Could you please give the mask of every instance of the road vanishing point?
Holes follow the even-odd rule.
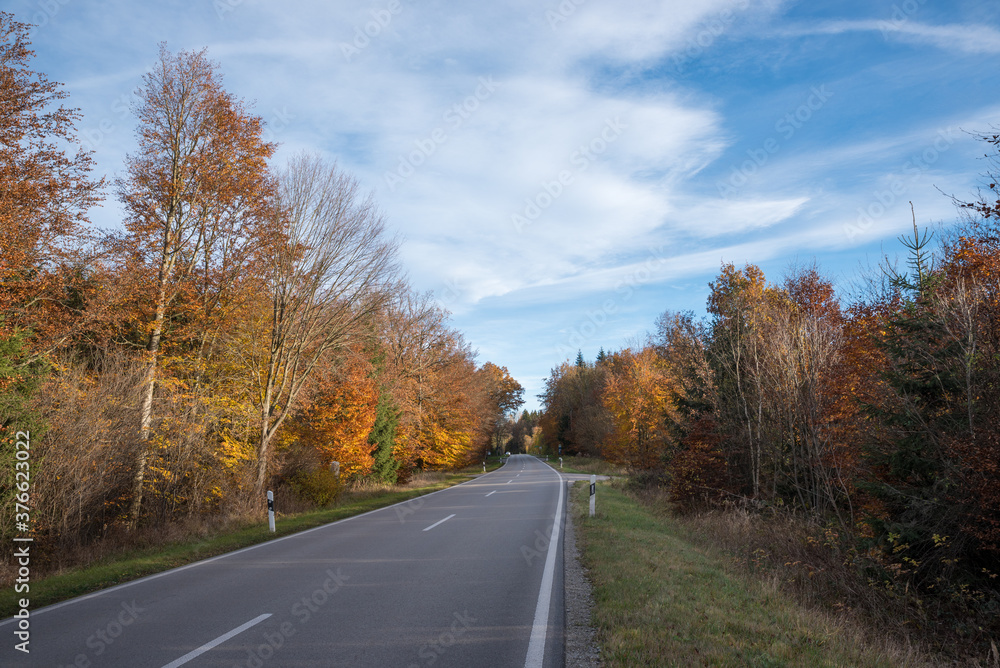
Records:
[[[563,665],[564,626],[562,533],[566,488],[560,473],[533,457],[516,454],[501,468],[468,482],[415,499],[178,568],[36,610],[30,613],[30,654],[14,650],[16,619],[0,621],[0,666],[201,668],[322,667],[504,667],[547,668]]]

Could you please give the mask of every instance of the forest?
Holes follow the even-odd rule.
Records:
[[[351,175],[320,155],[298,154],[279,166],[262,118],[224,87],[219,67],[204,51],[174,53],[161,44],[158,60],[134,94],[135,147],[114,180],[95,176],[93,156],[76,138],[80,112],[63,104],[69,92],[33,68],[28,26],[0,12],[0,485],[0,534],[9,547],[17,501],[29,498],[36,553],[51,558],[129,535],[157,536],[163,527],[189,521],[261,521],[265,489],[300,505],[324,505],[341,485],[395,485],[420,472],[464,467],[499,448],[524,392],[504,367],[482,362],[434,298],[409,286],[397,256],[399,242],[378,206]],[[124,216],[113,229],[99,229],[89,221],[94,209],[112,200]],[[16,440],[31,444],[27,461],[14,450]]]
[[[992,168],[982,191],[970,201],[955,200],[958,221],[933,232],[919,227],[911,210],[912,233],[900,237],[906,253],[899,261],[886,257],[841,295],[816,266],[795,267],[779,280],[769,280],[758,266],[725,264],[711,285],[704,318],[666,310],[644,342],[586,361],[582,354],[552,370],[543,397],[542,438],[548,451],[599,457],[624,465],[641,486],[664,489],[675,512],[697,514],[720,509],[739,510],[763,534],[769,524],[796,527],[761,546],[751,560],[787,549],[774,543],[803,542],[794,549],[814,560],[776,563],[782,577],[814,579],[828,566],[851,574],[847,581],[825,594],[827,605],[883,607],[907,621],[918,642],[941,632],[940,644],[985,641],[996,637],[1000,592],[1000,301],[1000,199],[996,192],[1000,134],[979,134]]]

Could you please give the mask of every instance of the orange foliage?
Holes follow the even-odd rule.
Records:
[[[493,428],[493,416],[490,410],[489,388],[484,386],[475,374],[475,365],[468,355],[454,355],[435,370],[428,378],[432,390],[422,401],[418,432],[420,441],[416,455],[426,468],[439,469],[459,467],[471,463],[483,455]]]
[[[651,346],[637,352],[627,350],[612,354],[607,365],[607,374],[602,400],[611,417],[612,429],[604,444],[603,455],[611,461],[622,463],[639,470],[649,470],[662,466],[672,444],[667,422],[677,416],[671,395],[677,388],[675,381],[668,376],[666,365]]]
[[[682,442],[683,449],[675,455],[671,461],[668,469],[671,479],[671,500],[683,506],[690,506],[699,498],[717,500],[723,493],[727,476],[727,463],[724,455],[719,448],[720,439],[717,426],[711,419],[702,417],[693,422]]]
[[[971,509],[965,528],[984,550],[1000,554],[1000,391],[1000,246],[1000,200],[992,203],[980,202],[978,207],[984,218],[970,224],[965,234],[949,247],[944,270],[947,280],[941,289],[944,297],[940,308],[946,313],[947,330],[957,341],[963,357],[962,370],[965,381],[967,428],[948,435],[947,447],[964,466],[964,487],[962,499]],[[990,143],[997,144],[997,137],[993,136]]]
[[[337,368],[325,372],[318,378],[310,404],[304,408],[294,430],[302,443],[312,447],[320,454],[323,466],[328,466],[335,461],[339,462],[341,474],[347,476],[364,475],[370,470],[373,462],[368,437],[374,423],[380,389],[372,375],[372,366],[362,357],[355,354],[345,358]]]
[[[520,403],[521,388],[505,369],[488,362],[477,369],[474,353],[460,334],[447,326],[447,313],[433,302],[429,295],[419,295],[401,285],[401,291],[382,312],[378,323],[380,340],[384,357],[383,381],[401,415],[395,441],[394,455],[400,463],[400,480],[404,482],[414,470],[423,468],[440,469],[464,466],[484,456],[501,414]]]
[[[602,451],[605,438],[610,428],[608,416],[601,399],[608,365],[606,360],[595,364],[581,363],[574,364],[564,363],[552,370],[544,392],[541,396],[545,407],[539,421],[544,445],[553,453],[560,452],[571,455],[599,456]]]
[[[16,326],[33,328],[43,338],[42,346],[61,342],[84,313],[85,293],[81,292],[83,259],[77,255],[84,235],[87,209],[98,201],[98,189],[103,185],[88,178],[92,167],[91,153],[80,149],[68,156],[66,147],[76,144],[74,125],[80,116],[77,110],[54,106],[69,95],[57,83],[28,68],[34,53],[30,48],[29,25],[15,21],[12,14],[0,11],[0,315],[0,327]]]
[[[137,306],[143,346],[150,352],[151,378],[155,378],[157,356],[165,343],[197,348],[199,355],[224,321],[260,286],[262,277],[272,268],[260,265],[272,246],[281,241],[282,231],[274,214],[274,184],[266,166],[277,145],[263,141],[263,121],[223,88],[217,64],[207,58],[205,51],[172,54],[161,44],[158,64],[144,76],[144,86],[137,91],[138,153],[127,156],[127,174],[116,182],[119,197],[126,209],[125,233],[109,241],[117,264],[118,290],[124,300]]]
[[[856,497],[853,501],[867,513],[882,513],[882,502],[857,490],[853,485],[855,480],[868,474],[871,469],[871,462],[862,463],[861,443],[882,437],[885,427],[872,413],[870,407],[878,406],[885,407],[893,405],[895,400],[892,390],[880,374],[889,364],[885,351],[877,345],[884,337],[887,318],[893,307],[887,303],[873,304],[856,304],[847,310],[843,328],[843,344],[828,387],[832,401],[829,409],[830,425],[836,447],[835,456],[839,465],[852,474],[846,479],[852,483],[852,491]]]

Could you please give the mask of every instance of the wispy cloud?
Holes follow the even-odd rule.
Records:
[[[873,19],[828,21],[813,25],[788,27],[778,30],[779,34],[787,36],[800,36],[826,34],[833,35],[851,32],[877,32],[887,39],[893,38],[919,45],[928,45],[944,50],[978,54],[993,54],[1000,53],[1000,31],[990,26],[963,24],[932,25],[901,18],[877,20]]]

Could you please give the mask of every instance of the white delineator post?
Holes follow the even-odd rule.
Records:
[[[559,459],[560,465],[560,469],[564,468],[563,467],[563,460],[561,456]]]
[[[267,494],[268,520],[270,533],[276,531],[275,525],[274,508],[274,501],[273,492],[268,489]]]
[[[594,518],[596,510],[596,475],[591,475],[590,484],[589,511],[589,516]]]

